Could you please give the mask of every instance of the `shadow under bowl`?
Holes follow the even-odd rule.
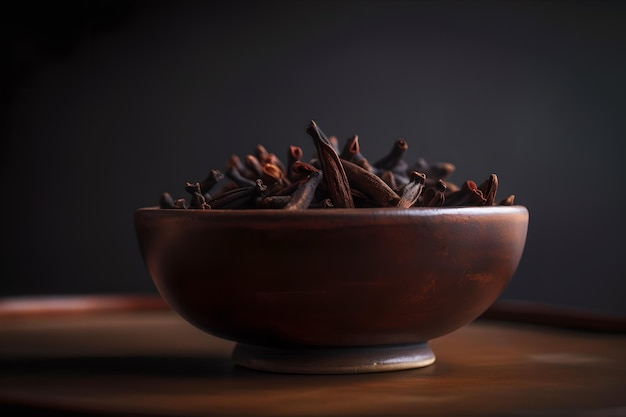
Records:
[[[523,253],[528,225],[528,210],[522,206],[389,209],[227,210],[195,210],[144,208],[135,211],[135,223],[140,249],[148,271],[162,297],[185,320],[212,335],[236,342],[232,357],[236,364],[258,370],[292,373],[352,373],[386,371],[415,368],[433,364],[435,357],[427,342],[457,329],[477,318],[497,299],[515,272]]]

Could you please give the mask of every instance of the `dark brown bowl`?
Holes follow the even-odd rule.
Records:
[[[213,335],[237,342],[233,355],[235,363],[257,369],[282,372],[329,373],[366,372],[413,368],[431,364],[436,360],[426,341],[446,334],[474,320],[490,306],[502,292],[516,270],[524,248],[528,223],[528,210],[521,206],[388,209],[227,210],[170,210],[155,208],[138,209],[135,215],[136,232],[147,269],[160,293],[167,303],[187,321]]]

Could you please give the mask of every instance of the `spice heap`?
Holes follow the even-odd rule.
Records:
[[[452,163],[429,163],[420,158],[411,166],[404,158],[408,145],[404,139],[397,139],[388,154],[377,160],[371,162],[361,154],[358,135],[351,137],[341,146],[335,136],[327,137],[315,122],[311,121],[306,132],[314,141],[316,153],[310,160],[304,162],[302,147],[288,146],[285,162],[261,145],[242,159],[233,154],[227,162],[225,172],[213,168],[202,182],[187,182],[185,186],[189,201],[185,197],[175,199],[167,192],[162,194],[159,203],[160,208],[169,209],[281,209],[395,207],[401,208],[418,207],[468,206],[513,205],[514,194],[498,202],[494,201],[499,182],[495,173],[479,184],[469,179],[460,185],[447,181],[456,168]],[[212,193],[216,185],[224,180],[228,181],[216,193]]]

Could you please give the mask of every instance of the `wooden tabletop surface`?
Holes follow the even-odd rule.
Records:
[[[622,332],[564,328],[483,318],[452,333],[429,342],[438,359],[434,365],[416,370],[354,375],[293,375],[258,372],[234,366],[230,357],[234,343],[203,333],[190,325],[157,301],[146,298],[129,302],[105,300],[96,308],[81,307],[79,300],[41,309],[23,304],[0,308],[0,415],[19,415],[27,411],[36,415],[163,416],[491,416],[626,416],[626,334]]]

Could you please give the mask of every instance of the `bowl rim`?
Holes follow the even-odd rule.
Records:
[[[493,215],[522,214],[528,216],[528,207],[521,205],[501,206],[495,205],[493,206],[460,206],[438,207],[413,207],[407,208],[385,207],[363,208],[314,208],[293,210],[277,209],[210,209],[206,210],[198,209],[169,209],[152,206],[142,207],[135,210],[136,216],[145,213],[158,213],[164,216],[202,216],[211,217],[215,216],[228,217],[289,217],[320,218],[341,216],[356,217],[408,217],[461,216],[469,216],[473,217]]]

